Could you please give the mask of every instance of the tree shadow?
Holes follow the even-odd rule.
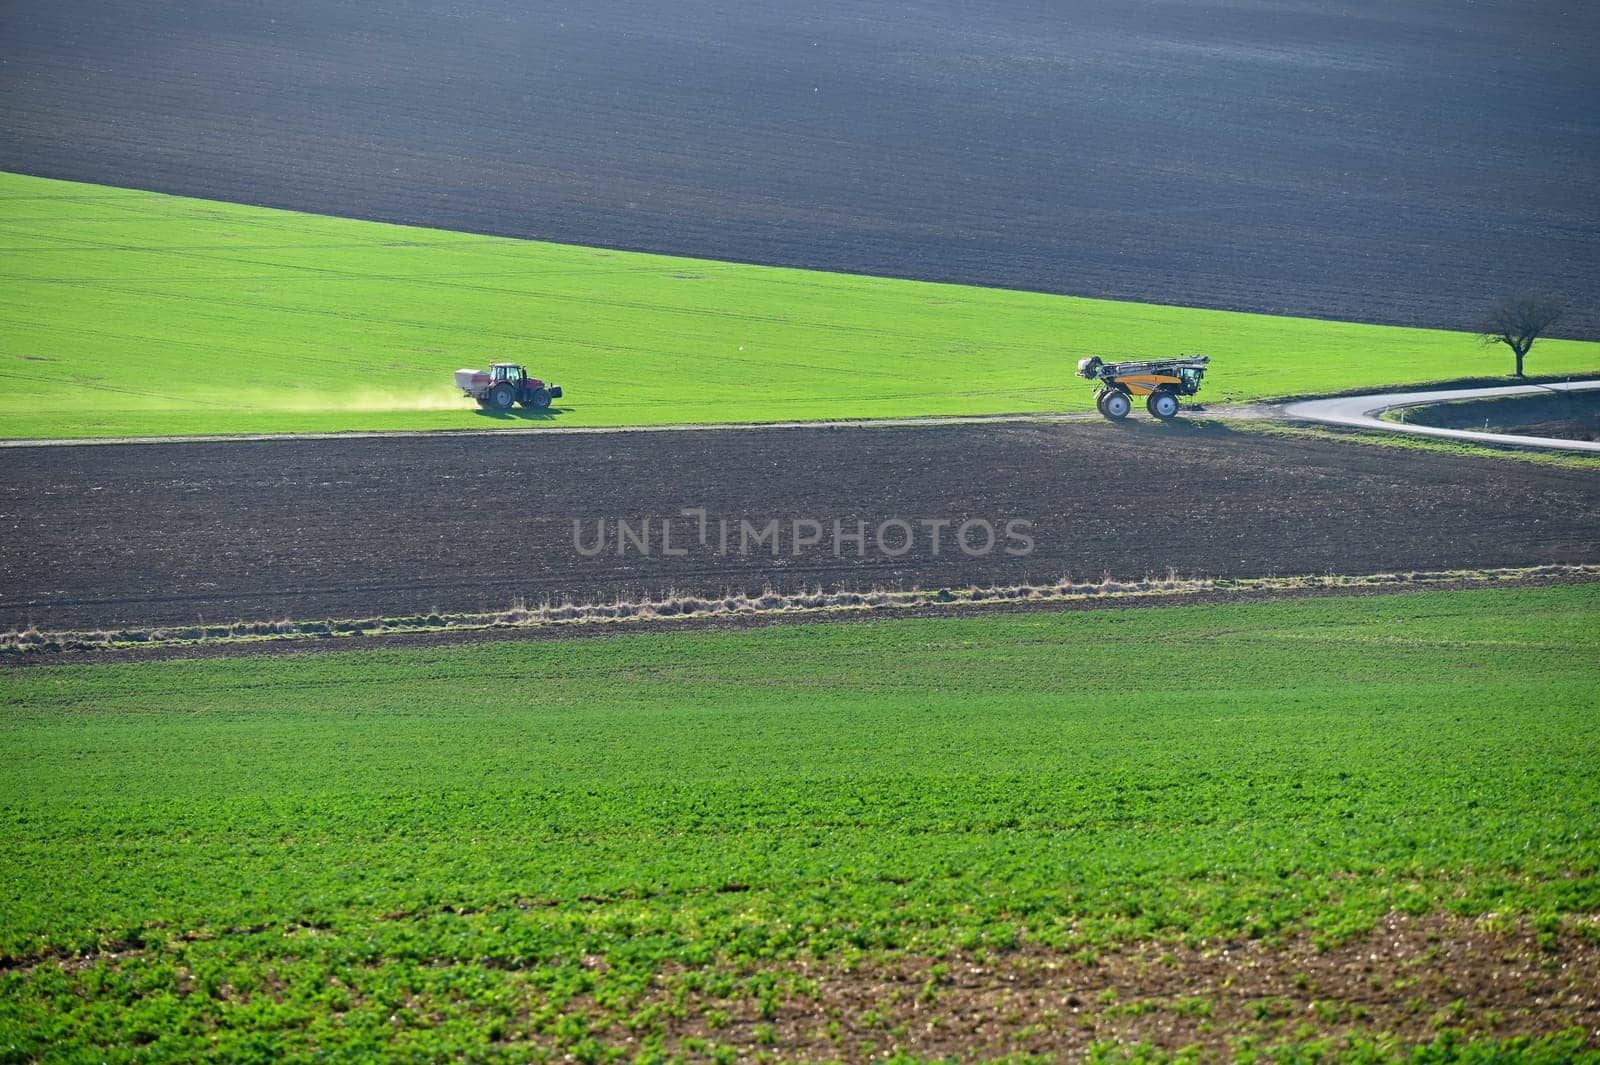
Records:
[[[571,409],[553,406],[543,410],[520,407],[515,407],[504,410],[491,410],[480,408],[472,412],[478,416],[503,422],[523,421],[528,422],[552,422]]]

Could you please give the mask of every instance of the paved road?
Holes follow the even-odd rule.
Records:
[[[1550,448],[1600,453],[1600,442],[1583,441],[1442,428],[1383,420],[1378,415],[1388,411],[1462,400],[1600,389],[1600,380],[1590,381],[1482,388],[1375,394],[1306,401],[1287,405],[1282,411],[1287,417],[1355,427],[1372,428],[1444,438],[1534,448]]]

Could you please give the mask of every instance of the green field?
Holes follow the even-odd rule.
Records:
[[[1510,357],[1461,334],[1123,303],[662,257],[375,224],[0,173],[0,376],[0,438],[507,426],[528,424],[523,415],[485,415],[449,387],[453,369],[517,360],[569,390],[551,421],[567,426],[1090,410],[1091,389],[1071,375],[1081,355],[1150,356],[1202,351],[1218,360],[1202,399],[1217,402],[1507,373]],[[1527,364],[1535,374],[1600,372],[1600,344],[1542,340]]]
[[[415,1059],[526,1060],[544,1055],[654,1060],[672,1010],[659,988],[714,1031],[756,1000],[776,1015],[808,991],[799,966],[847,971],[865,959],[1006,957],[1033,950],[1089,957],[1123,943],[1345,942],[1390,913],[1460,915],[1594,936],[1600,904],[1600,585],[1147,609],[887,621],[313,655],[16,669],[1,684],[0,1060],[193,1060],[359,1059],[376,1051]],[[1289,1025],[1277,1035],[1291,1045],[1319,1035]]]

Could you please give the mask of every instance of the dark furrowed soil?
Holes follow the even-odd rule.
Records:
[[[1587,471],[1236,432],[1211,423],[866,428],[582,436],[427,438],[18,449],[7,454],[0,491],[0,625],[58,630],[245,619],[393,616],[438,610],[497,610],[513,602],[805,587],[944,586],[1146,574],[1237,577],[1600,562],[1600,483]]]
[[[1518,287],[1551,287],[1575,297],[1563,335],[1600,337],[1600,310],[1576,298],[1600,289],[1600,66],[1593,62],[1600,8],[1582,4],[1257,4],[1226,0],[1096,0],[1070,5],[942,0],[685,1],[663,10],[648,0],[589,5],[522,4],[511,0],[254,3],[28,0],[0,7],[0,169],[298,209],[570,242],[810,267],[1280,313],[1454,327],[1471,326],[1491,298]]]

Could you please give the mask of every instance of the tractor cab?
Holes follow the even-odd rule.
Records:
[[[471,369],[457,370],[455,376],[456,386],[485,409],[503,411],[517,404],[537,410],[549,409],[552,400],[564,395],[561,387],[530,376],[522,364],[506,363],[494,363],[487,372]]]

